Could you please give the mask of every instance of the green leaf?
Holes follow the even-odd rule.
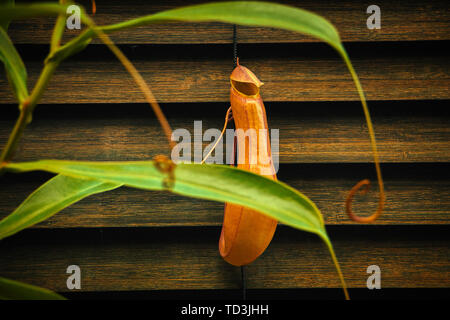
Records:
[[[3,30],[7,31],[8,29],[9,24],[11,20],[10,19],[0,20],[0,28],[3,28]],[[15,1],[13,0],[0,0],[0,6],[14,6]]]
[[[13,6],[6,4],[0,3],[0,23],[17,19],[21,19],[38,16],[54,16],[60,14],[65,14],[68,5],[62,5],[54,3],[20,4]]]
[[[50,290],[31,285],[16,281],[0,277],[0,299],[5,300],[65,300],[64,297]]]
[[[120,184],[106,183],[98,180],[74,178],[61,175],[57,175],[41,186],[36,190],[12,213],[0,222],[0,239],[10,236],[30,226],[40,222],[52,216],[61,210],[86,197],[93,194],[111,190],[120,187]]]
[[[92,40],[92,38],[88,38],[81,41],[79,41],[70,46],[66,47],[66,49],[65,50],[61,50],[57,49],[53,52],[49,54],[47,58],[45,59],[45,63],[52,62],[50,61],[55,61],[60,62],[77,53],[82,51],[83,50],[89,45]]]
[[[375,140],[370,123],[370,117],[364,94],[357,75],[345,50],[341,42],[339,34],[336,28],[326,19],[312,12],[299,8],[275,3],[258,1],[230,1],[226,2],[209,3],[178,8],[160,12],[123,22],[111,25],[98,27],[107,33],[117,31],[137,26],[149,24],[175,21],[198,22],[218,21],[227,23],[251,26],[262,26],[283,29],[309,35],[325,42],[337,50],[346,64],[354,82],[363,105],[365,116],[368,123],[371,136],[372,144]],[[76,42],[84,42],[90,37],[96,36],[95,32],[89,30],[60,48],[61,51],[65,50],[69,50],[72,45],[80,45]],[[55,55],[62,54],[55,51]]]
[[[198,22],[218,21],[228,23],[252,26],[263,26],[288,30],[303,33],[317,38],[328,43],[342,53],[345,53],[340,41],[339,35],[335,27],[326,19],[314,13],[298,8],[269,2],[249,1],[230,1],[226,2],[209,3],[178,8],[160,12],[119,23],[105,26],[99,26],[100,29],[107,33],[118,31],[142,25],[175,21]],[[61,56],[69,56],[61,51],[71,50],[71,46],[77,46],[80,42],[84,43],[88,39],[97,36],[93,30],[88,30],[62,47],[54,53],[55,58]]]
[[[329,242],[320,211],[308,198],[296,190],[281,182],[272,180],[256,174],[229,166],[215,165],[185,164],[177,164],[174,173],[174,184],[170,191],[181,195],[223,202],[230,202],[257,210],[295,228],[318,234],[325,241]],[[122,184],[132,187],[150,190],[165,190],[163,182],[167,175],[159,171],[155,166],[153,161],[125,162],[86,162],[51,160],[42,160],[42,161],[6,164],[6,168],[19,171],[43,170],[75,177],[96,179],[115,184]]]
[[[251,208],[276,219],[294,228],[317,234],[327,245],[339,276],[347,299],[348,297],[345,282],[337,260],[330,240],[326,232],[322,216],[319,210],[312,201],[296,190],[281,182],[272,180],[259,175],[230,166],[190,164],[178,164],[174,170],[173,183],[169,191],[186,196],[236,204]],[[156,167],[154,161],[124,162],[85,162],[54,160],[43,160],[34,162],[8,163],[4,166],[10,170],[22,172],[41,170],[62,174],[76,178],[91,178],[118,185],[122,184],[132,187],[150,190],[167,190],[165,186],[170,175],[162,172]]]
[[[298,8],[270,2],[248,1],[229,1],[196,5],[173,9],[138,18],[128,21],[104,27],[104,31],[113,31],[149,23],[175,21],[199,22],[216,21],[228,23],[252,26],[263,26],[284,29],[304,33],[318,38],[333,45],[340,46],[339,34],[333,25],[326,19],[314,13]]]
[[[6,32],[3,28],[0,28],[0,59],[4,64],[8,79],[14,90],[14,92],[19,101],[22,102],[28,97],[28,92],[26,83],[27,81],[27,73],[23,62]]]

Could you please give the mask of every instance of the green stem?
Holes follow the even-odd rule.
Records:
[[[18,118],[10,135],[6,145],[0,157],[0,164],[9,161],[13,156],[17,148],[19,140],[22,136],[27,124],[31,122],[32,114],[35,107],[40,100],[54,71],[57,67],[59,63],[56,61],[45,63],[45,64],[31,95],[24,101],[20,103],[19,107],[20,113]],[[50,46],[50,51],[49,55],[58,50],[65,26],[65,14],[62,13],[58,15],[53,31]],[[60,4],[64,4],[66,0],[59,0]]]
[[[0,157],[0,163],[9,161],[12,157],[17,148],[20,139],[26,126],[31,120],[32,114],[35,107],[40,100],[44,91],[45,90],[52,75],[58,65],[58,62],[50,62],[45,65],[33,90],[30,96],[19,106],[20,114],[10,135],[7,143]]]
[[[327,237],[325,238],[321,235],[322,238],[326,244],[330,254],[337,273],[339,277],[344,294],[346,300],[350,300],[350,299],[346,283],[338,261],[335,254],[333,247],[330,241]]]
[[[66,23],[66,16],[65,14],[61,14],[57,16],[56,22],[53,31],[53,32],[50,45],[50,54],[52,53],[60,47],[60,42],[63,35]],[[64,4],[66,0],[59,0],[60,4]]]
[[[4,162],[9,160],[12,156],[17,145],[18,141],[22,135],[23,131],[26,126],[26,120],[27,118],[25,112],[23,111],[24,107],[23,108],[24,103],[23,103],[18,107],[21,109],[19,117],[16,122],[12,131],[10,135],[7,143],[1,154],[0,158],[0,162]]]

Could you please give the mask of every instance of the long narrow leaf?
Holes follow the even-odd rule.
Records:
[[[163,11],[155,14],[138,18],[125,22],[105,27],[105,31],[127,28],[138,25],[142,25],[155,22],[180,21],[197,22],[214,21],[253,26],[262,26],[279,28],[304,33],[318,38],[333,45],[339,45],[340,41],[338,33],[334,26],[326,19],[316,14],[306,10],[276,3],[255,1],[230,1],[205,4],[195,5]]]
[[[50,217],[66,207],[90,195],[114,189],[120,187],[120,184],[107,183],[102,181],[89,179],[82,179],[61,175],[57,175],[44,184],[36,190],[12,213],[0,221],[0,239],[10,236],[30,226],[40,222]]]
[[[65,300],[64,297],[50,290],[31,285],[16,281],[0,277],[0,299],[5,300]]]
[[[345,51],[340,41],[339,35],[335,27],[326,19],[314,13],[298,8],[269,2],[249,1],[229,1],[225,2],[210,3],[188,6],[164,11],[111,25],[103,26],[98,26],[103,32],[109,33],[143,25],[176,21],[197,22],[201,22],[216,21],[228,23],[252,26],[263,26],[288,30],[303,33],[317,38],[328,43],[335,48],[342,54],[346,56]],[[59,60],[68,56],[70,51],[74,51],[72,47],[78,47],[87,40],[96,36],[95,32],[89,29],[81,35],[69,42],[54,53],[50,58]]]
[[[15,1],[13,0],[0,0],[0,6],[3,7],[10,6],[10,7],[14,6]],[[5,19],[0,21],[0,28],[3,28],[6,32],[8,29],[9,24],[12,19]]]
[[[3,62],[8,78],[16,96],[20,102],[24,101],[28,96],[27,83],[27,74],[24,63],[21,58],[10,39],[6,32],[3,28],[0,28],[0,60]]]
[[[329,243],[320,211],[308,198],[296,190],[281,182],[272,180],[253,173],[228,166],[214,165],[178,164],[174,172],[174,185],[171,191],[181,195],[237,204],[254,209],[293,227],[317,234]],[[84,162],[53,160],[42,160],[42,161],[18,163],[10,163],[5,167],[13,170],[22,171],[43,170],[75,177],[96,179],[115,184],[122,184],[132,187],[151,190],[164,190],[163,182],[167,175],[159,171],[152,161],[126,162]]]
[[[62,5],[55,3],[41,3],[19,4],[13,6],[6,4],[0,3],[0,24],[4,21],[12,20],[21,19],[38,16],[55,16],[59,14],[65,14],[67,9],[68,5]]]

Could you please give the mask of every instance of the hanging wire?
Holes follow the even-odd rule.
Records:
[[[233,25],[233,58],[234,64],[236,67],[238,63],[237,50],[237,26],[235,25]]]
[[[245,266],[241,266],[241,275],[242,291],[242,295],[244,302],[246,299],[246,293],[247,289],[246,276]]]
[[[237,45],[237,26],[233,24],[233,61],[235,66],[239,65],[238,64]],[[241,278],[242,292],[242,296],[243,300],[246,300],[246,294],[247,288],[246,277],[245,266],[241,266]]]
[[[222,138],[225,132],[228,122],[228,121],[232,120],[232,115],[231,106],[230,106],[226,113],[225,122],[223,129],[219,137],[216,141],[216,142],[210,150],[208,154],[205,156],[201,162],[201,164],[205,163],[206,160],[211,154],[219,142]],[[234,64],[236,67],[239,63],[239,60],[237,54],[237,26],[233,24],[233,58]]]

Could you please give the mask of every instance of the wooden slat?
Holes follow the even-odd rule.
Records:
[[[343,41],[388,41],[449,40],[450,15],[447,9],[447,2],[442,0],[426,1],[410,1],[404,0],[396,1],[380,0],[376,3],[381,9],[381,30],[369,30],[366,25],[366,21],[369,15],[366,10],[370,3],[362,3],[357,1],[347,0],[336,2],[321,2],[306,0],[300,3],[296,1],[277,1],[312,11],[329,19],[338,29]],[[173,24],[153,25],[132,30],[127,30],[113,35],[113,40],[119,43],[172,43],[232,43],[232,29],[230,25],[215,23],[194,24],[184,23]],[[97,13],[94,18],[98,24],[111,24],[167,9],[205,1],[147,1],[137,0],[127,1],[125,6],[121,0],[97,2]],[[17,43],[49,43],[52,25],[55,19],[29,19],[13,23],[10,30],[13,40]],[[243,43],[307,42],[316,41],[309,37],[290,32],[266,28],[255,28],[239,26],[238,31],[238,42]],[[67,38],[74,36],[80,31],[66,30]],[[87,1],[81,2],[89,8],[91,4]]]
[[[33,122],[28,126],[15,159],[19,161],[35,160],[44,158],[105,161],[134,160],[147,160],[158,154],[167,154],[167,141],[149,106],[142,104],[133,105],[39,106],[34,116]],[[280,162],[286,163],[349,162],[372,162],[373,158],[365,121],[359,103],[305,104],[286,104],[266,103],[270,129],[280,129]],[[439,103],[423,102],[414,104],[408,103],[372,104],[373,117],[381,161],[386,162],[450,162],[450,119],[446,110],[446,102]],[[203,120],[203,130],[210,128],[222,129],[227,104],[187,104],[163,106],[173,128],[187,128],[191,134],[194,142],[194,120]],[[0,120],[0,145],[5,143],[15,120],[15,106],[9,106],[10,113]]]
[[[119,228],[141,226],[150,227],[173,226],[221,226],[223,218],[223,204],[210,201],[187,198],[163,192],[151,192],[128,188],[122,188],[86,198],[34,227],[47,229],[60,228],[115,227]],[[450,185],[448,165],[428,164],[430,165],[383,165],[387,198],[386,209],[376,223],[382,225],[404,225],[449,224],[450,198],[448,192]],[[344,202],[348,192],[354,183],[364,178],[373,178],[368,175],[374,171],[372,167],[367,165],[282,165],[278,178],[301,191],[317,204],[324,216],[326,224],[331,225],[355,224],[345,215]],[[10,173],[0,179],[0,219],[10,213],[36,188],[50,178],[51,174],[27,174],[19,175]],[[370,192],[368,197],[355,197],[354,210],[362,215],[375,211],[377,203],[377,192]]]
[[[59,234],[47,233],[46,240],[42,240],[43,235],[30,237],[23,241],[1,241],[0,246],[0,271],[2,276],[20,280],[63,292],[68,291],[66,284],[66,268],[73,264],[80,265],[82,272],[82,291],[100,291],[227,288],[236,289],[240,287],[240,269],[225,263],[219,255],[217,247],[219,229],[176,229],[136,230],[130,232],[105,231],[101,238],[99,232],[93,229],[94,236],[81,232],[64,231]],[[330,233],[349,288],[365,288],[368,275],[365,270],[372,264],[380,266],[382,274],[382,288],[429,288],[448,287],[450,283],[448,247],[450,243],[445,229],[418,230],[372,229],[356,231],[350,229]],[[318,238],[296,230],[280,229],[266,252],[256,261],[247,267],[247,288],[306,288],[317,287],[339,288],[340,284],[326,248]]]
[[[366,289],[367,266],[374,264],[382,268],[382,288],[450,288],[450,239],[448,235],[450,204],[450,119],[448,111],[450,70],[447,47],[450,37],[450,14],[445,1],[378,1],[382,17],[382,30],[368,30],[366,24],[368,3],[347,0],[331,3],[306,0],[285,2],[322,14],[337,26],[370,102],[387,194],[386,210],[374,225],[364,226],[350,221],[344,212],[344,201],[349,189],[360,179],[369,178],[375,183],[370,144],[357,93],[344,64],[333,50],[309,37],[279,30],[238,26],[238,52],[242,63],[254,71],[265,83],[262,92],[266,105],[270,127],[280,129],[280,169],[278,177],[311,198],[324,214],[325,222],[349,287]],[[0,275],[67,293],[67,265],[76,264],[82,268],[82,289],[80,293],[159,290],[238,289],[242,286],[240,269],[223,262],[217,249],[224,204],[178,196],[168,193],[122,188],[87,198],[28,230],[0,241]],[[165,138],[152,112],[125,70],[97,39],[92,46],[62,64],[51,81],[42,101],[25,133],[14,160],[25,161],[45,158],[89,160],[144,160],[167,151]],[[193,129],[193,120],[203,120],[203,129],[221,128],[229,97],[229,74],[232,68],[232,26],[218,23],[193,24],[176,23],[129,30],[111,35],[141,72],[165,111],[173,128]],[[315,236],[280,225],[268,250],[245,270],[249,289],[305,288],[340,288],[340,283],[324,244]],[[12,23],[10,33],[26,63],[30,89],[38,77],[48,46],[52,19],[31,19]],[[112,23],[185,4],[178,0],[167,1],[113,0],[97,3],[96,21],[101,24]],[[36,188],[51,177],[49,173],[36,172],[24,174],[7,173],[0,178],[0,219],[8,214]],[[0,99],[3,109],[0,118],[0,145],[4,145],[17,115],[15,100],[3,74],[0,78]],[[377,192],[371,191],[367,197],[355,197],[354,210],[364,215],[376,209]],[[66,30],[66,39],[78,33]]]
[[[304,56],[288,56],[243,58],[241,63],[251,69],[266,84],[261,88],[264,101],[358,101],[359,97],[349,74],[343,62],[329,49],[329,56],[324,57]],[[368,100],[407,100],[430,99],[449,99],[450,63],[448,57],[437,52],[435,56],[413,56],[407,55],[393,56],[385,55],[377,56],[372,53],[351,56]],[[229,57],[190,57],[182,55],[167,58],[161,57],[152,58],[151,50],[129,55],[150,86],[159,102],[229,102],[229,75],[232,69],[231,50]],[[79,56],[84,60],[74,59],[63,63],[56,72],[42,98],[42,103],[116,103],[145,102],[144,97],[119,62],[109,57],[108,53],[101,51],[107,57],[88,58],[87,54]],[[16,103],[5,77],[0,77],[0,95],[3,103]],[[42,61],[33,61],[25,61],[30,77],[30,85],[35,82],[42,66]],[[301,47],[293,48],[289,46],[289,50],[293,50],[301,55]],[[177,52],[184,49],[173,47]]]

